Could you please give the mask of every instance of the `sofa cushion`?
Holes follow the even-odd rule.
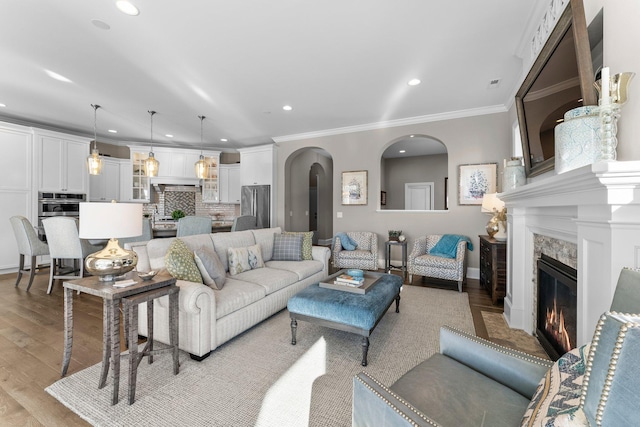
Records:
[[[236,279],[235,277],[228,277],[224,288],[220,290],[215,290],[216,319],[219,319],[264,298],[266,294],[265,288],[254,283],[250,283],[245,281]]]
[[[194,255],[192,250],[190,250],[182,240],[177,238],[172,241],[165,256],[164,264],[171,275],[177,279],[189,281],[197,283],[203,283],[201,275],[194,259]]]
[[[286,235],[282,234],[280,235],[274,235],[273,253],[272,260],[277,261],[302,261],[302,257],[303,235]]]
[[[439,269],[444,269],[457,270],[459,263],[455,258],[448,258],[426,254],[414,258],[413,263],[418,266],[422,266],[434,268]]]
[[[444,355],[437,353],[412,369],[400,378],[390,389],[441,425],[460,426],[515,426],[520,424],[529,400],[517,392]]]
[[[215,233],[211,235],[215,250],[225,269],[225,271],[229,271],[228,262],[228,248],[231,247],[237,248],[238,247],[248,247],[256,244],[254,234],[249,230],[242,230],[244,231],[231,232]]]
[[[281,227],[273,227],[275,228],[259,229],[251,230],[255,240],[255,243],[261,245],[261,251],[264,262],[269,261],[272,257],[272,253],[274,240],[273,236],[277,234],[281,234]]]
[[[551,427],[563,425],[567,418],[583,416],[582,411],[578,411],[589,345],[586,345],[572,350],[558,359],[541,380],[525,413],[522,420],[522,426],[547,426]]]
[[[315,274],[323,271],[324,265],[319,261],[314,260],[310,261],[301,261],[297,262],[289,261],[272,261],[274,260],[265,263],[265,267],[276,269],[289,271],[295,273],[298,277],[299,281],[305,279]]]
[[[288,235],[303,235],[302,252],[302,260],[313,260],[312,254],[313,238],[313,231],[305,232],[294,232],[284,231],[283,234]]]
[[[299,281],[297,274],[284,270],[279,270],[268,268],[261,268],[261,269],[245,271],[233,277],[237,279],[256,284],[264,288],[267,295],[277,291],[295,283]]]
[[[216,252],[211,248],[202,246],[194,251],[194,256],[196,264],[202,276],[203,281],[206,285],[219,290],[223,288],[226,278],[226,272]]]
[[[261,254],[261,250],[259,245],[253,245],[253,246],[233,248],[232,246],[227,249],[228,253],[228,258],[229,272],[232,276],[249,270],[263,268],[264,264]]]

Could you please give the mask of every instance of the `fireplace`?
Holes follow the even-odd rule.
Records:
[[[537,325],[537,337],[541,344],[552,359],[556,360],[563,354],[577,346],[577,270],[561,262],[543,254],[537,262],[538,292]]]

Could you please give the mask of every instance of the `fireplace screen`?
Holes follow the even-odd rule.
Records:
[[[538,300],[537,323],[537,335],[540,342],[552,359],[556,360],[560,356],[576,346],[577,310],[577,270],[543,254],[537,263],[538,271]]]

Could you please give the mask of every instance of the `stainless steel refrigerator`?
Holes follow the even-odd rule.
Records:
[[[270,228],[270,185],[251,185],[249,186],[242,186],[241,191],[241,215],[251,215],[256,217],[257,221],[257,228]]]

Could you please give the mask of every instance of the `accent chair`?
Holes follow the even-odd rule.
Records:
[[[462,292],[462,286],[466,276],[466,257],[467,241],[462,239],[458,242],[456,254],[455,258],[448,258],[441,256],[436,256],[431,254],[432,250],[444,235],[434,234],[419,238],[415,243],[412,251],[408,258],[408,263],[409,283],[411,283],[414,275],[419,275],[425,277],[429,277],[447,280],[457,281],[459,292]]]
[[[350,268],[368,270],[378,270],[378,237],[376,233],[372,232],[363,231],[361,232],[348,232],[344,233],[356,244],[355,250],[346,250],[345,245],[341,240],[340,236],[336,235],[334,238],[332,253],[333,253],[333,264],[335,268],[340,269]]]

